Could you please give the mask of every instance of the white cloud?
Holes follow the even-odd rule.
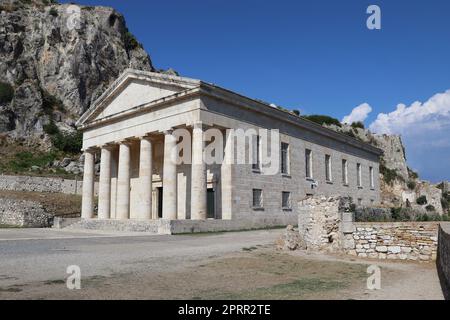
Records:
[[[395,110],[389,113],[379,113],[375,121],[368,127],[372,132],[380,134],[400,134],[405,145],[409,164],[418,169],[423,178],[438,182],[444,179],[450,179],[450,173],[448,169],[450,156],[450,89],[445,92],[436,94],[424,103],[419,102],[415,102],[408,106],[404,104],[398,104]]]
[[[364,122],[364,121],[368,116],[372,109],[370,105],[366,103],[364,103],[354,108],[351,113],[343,118],[342,123],[353,124],[351,123],[358,122]]]
[[[415,134],[432,131],[434,132],[448,129],[450,124],[450,89],[445,92],[436,94],[424,103],[419,102],[415,102],[408,107],[403,104],[398,104],[396,110],[386,114],[382,113],[378,114],[377,118],[370,126],[370,130],[376,133],[397,134]],[[445,133],[448,139],[449,132],[447,130]]]

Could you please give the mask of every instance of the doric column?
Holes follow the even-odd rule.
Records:
[[[130,142],[126,141],[120,143],[119,150],[118,179],[117,177],[117,193],[116,216],[118,220],[124,220],[129,219],[130,197],[130,146]]]
[[[221,188],[222,210],[222,219],[226,220],[230,220],[232,217],[232,168],[234,157],[234,138],[233,134],[228,130],[225,135],[224,150],[224,159],[221,165]]]
[[[111,203],[111,146],[102,146],[101,151],[100,167],[99,190],[98,216],[99,219],[110,219]]]
[[[95,155],[93,150],[89,149],[84,152],[84,170],[82,192],[82,218],[89,219],[93,219],[94,209],[94,165]]]
[[[163,176],[163,219],[173,220],[177,219],[177,183],[176,160],[176,145],[177,141],[176,137],[172,134],[174,130],[168,130],[164,132],[165,137],[164,146]]]
[[[141,189],[140,191],[141,197],[140,201],[141,201],[140,215],[140,219],[147,220],[152,219],[152,142],[149,137],[143,137],[140,141],[140,156],[139,173]]]
[[[203,125],[200,123],[193,124],[192,147],[191,181],[191,220],[203,220],[207,218],[207,187],[206,164],[203,156],[204,148]]]

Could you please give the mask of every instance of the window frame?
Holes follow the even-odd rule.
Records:
[[[348,180],[348,160],[346,159],[342,159],[342,182],[344,186],[348,186],[349,185]]]
[[[260,142],[261,144],[261,139],[260,135],[256,135],[255,138],[256,141],[254,149],[252,153],[253,158],[256,154],[256,163],[252,163],[252,171],[256,173],[260,173],[262,169],[261,164],[261,147]]]
[[[280,167],[281,174],[286,176],[290,175],[290,144],[286,142],[281,142],[280,147],[280,156],[281,160]],[[286,147],[285,151],[283,151],[283,146],[287,146]],[[285,160],[285,164],[284,166],[284,161],[282,160]],[[282,155],[285,154],[285,157]]]
[[[313,178],[313,169],[312,165],[313,161],[313,154],[311,149],[307,149],[306,147],[305,152],[305,173],[306,179],[308,179],[312,180]]]
[[[282,191],[282,197],[281,206],[283,210],[290,210],[292,209],[291,192],[289,191]],[[285,205],[285,200],[284,196],[287,195],[287,205]]]
[[[375,188],[374,177],[374,170],[373,166],[369,166],[369,177],[370,185],[370,189],[374,189]]]
[[[252,208],[256,210],[260,210],[264,208],[263,197],[263,190],[258,188],[252,188]],[[259,203],[257,204],[255,204],[255,192],[259,192]]]
[[[356,168],[357,183],[357,187],[360,188],[362,188],[362,167],[361,163],[357,163]]]
[[[333,182],[332,171],[332,162],[331,155],[329,154],[325,154],[325,178],[326,182],[331,183]]]

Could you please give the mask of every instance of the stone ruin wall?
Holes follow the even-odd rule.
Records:
[[[289,235],[292,231],[287,231],[284,237],[285,243],[284,248],[292,249],[292,247],[315,251],[338,252],[365,258],[422,261],[432,261],[436,260],[438,240],[438,234],[439,222],[374,222],[354,223],[353,215],[350,211],[350,202],[348,198],[332,197],[322,197],[304,200],[300,209],[298,230],[299,238],[297,247],[291,243],[296,241],[295,237]],[[284,246],[279,244],[280,248]]]

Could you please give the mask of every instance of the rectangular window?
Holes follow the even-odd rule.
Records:
[[[285,209],[291,209],[291,203],[290,196],[290,192],[282,192],[282,208]]]
[[[263,206],[263,201],[262,190],[260,189],[253,189],[253,208],[262,208]]]
[[[362,198],[358,198],[358,200],[357,201],[359,206],[363,205],[362,204]]]
[[[370,188],[373,189],[374,189],[374,176],[373,167],[369,167],[369,171],[370,183]]]
[[[331,160],[331,156],[329,155],[325,155],[325,175],[327,183],[332,181]]]
[[[361,164],[359,163],[357,163],[357,185],[358,187],[362,187],[362,183],[361,168]]]
[[[285,143],[281,143],[281,173],[284,174],[289,174],[289,144]]]
[[[346,159],[343,159],[342,162],[342,182],[344,185],[348,185],[348,163]]]
[[[253,160],[252,167],[253,171],[255,171],[259,172],[261,169],[260,149],[260,137],[261,136],[258,135],[254,136],[253,145],[253,155],[252,153]]]
[[[308,149],[306,149],[305,152],[305,166],[306,178],[310,178],[311,179],[313,178],[312,165],[312,151]]]

